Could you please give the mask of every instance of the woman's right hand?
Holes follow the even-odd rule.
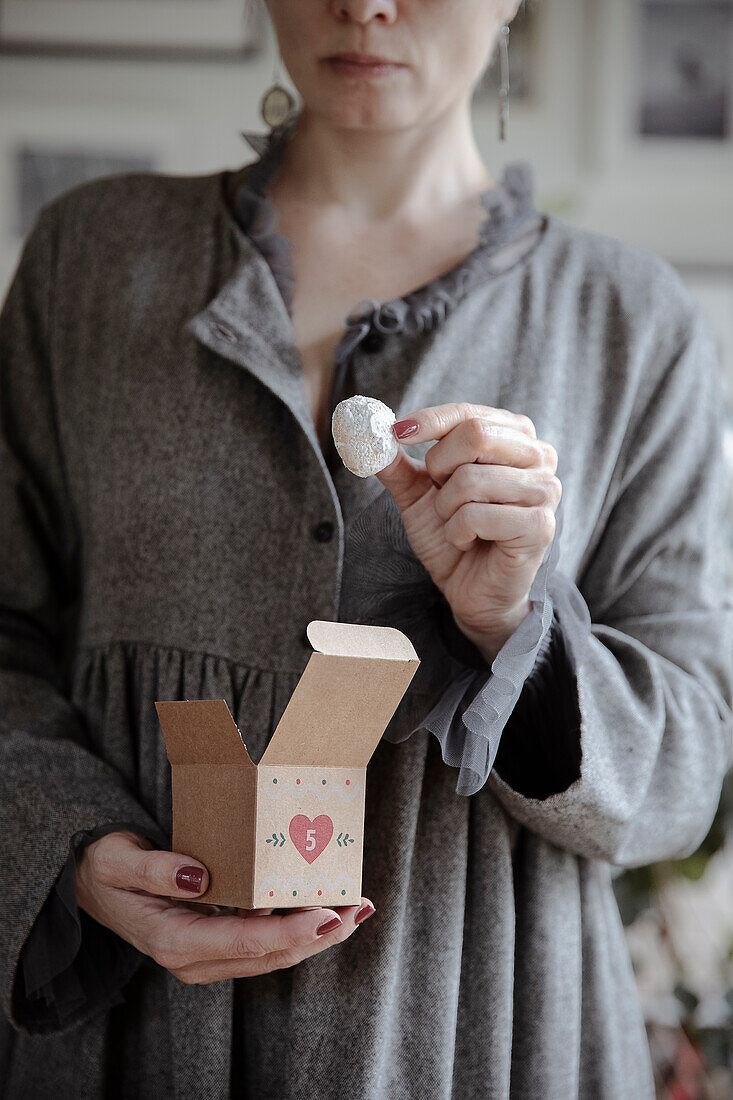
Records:
[[[202,902],[197,909],[188,903],[208,888],[208,873],[203,864],[184,855],[156,849],[148,839],[126,830],[112,832],[88,845],[77,857],[77,904],[102,925],[108,927],[187,984],[201,984],[229,978],[253,976],[292,965],[346,939],[354,931],[357,912],[364,918],[375,910],[366,897],[360,906],[341,906],[334,910],[318,907],[289,910],[285,915],[275,915],[272,909],[221,911]],[[180,889],[175,878],[182,867],[202,870],[200,889]]]

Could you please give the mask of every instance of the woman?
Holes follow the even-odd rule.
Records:
[[[692,852],[712,821],[726,764],[731,724],[731,606],[723,590],[721,396],[713,333],[701,310],[669,264],[632,246],[537,213],[528,164],[512,164],[497,184],[482,163],[469,122],[470,92],[518,0],[342,0],[272,0],[270,8],[283,58],[303,98],[303,109],[258,146],[261,158],[241,170],[187,178],[138,173],[84,184],[44,208],[26,244],[0,319],[3,395],[3,514],[10,519],[2,564],[3,836],[2,970],[4,1097],[426,1097],[653,1097],[649,1052],[611,882],[612,870]],[[302,630],[313,617],[395,625],[411,636],[422,665],[368,767],[362,906],[248,913],[195,904],[208,882],[204,865],[169,849],[170,775],[154,700],[225,697],[257,761],[309,657]],[[378,478],[356,479],[341,465],[329,442],[329,413],[341,395],[376,395],[397,411],[402,450]],[[333,57],[345,51],[390,58],[390,66],[357,68]]]

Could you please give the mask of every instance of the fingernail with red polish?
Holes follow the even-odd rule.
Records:
[[[393,427],[396,436],[401,439],[413,434],[418,431],[420,427],[419,422],[411,419],[396,421]]]
[[[339,927],[342,923],[341,919],[337,916],[336,916],[317,927],[317,935],[322,935],[332,931]]]
[[[175,879],[177,888],[191,892],[200,892],[203,878],[203,872],[201,868],[193,866],[184,866],[179,869]]]
[[[354,919],[355,924],[357,925],[372,915],[376,910],[372,905],[366,904],[359,909]]]

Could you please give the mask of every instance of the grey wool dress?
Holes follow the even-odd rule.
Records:
[[[335,350],[333,401],[349,391],[379,396],[399,414],[458,399],[524,412],[558,451],[563,494],[554,537],[531,588],[532,609],[489,666],[460,633],[405,537],[399,511],[377,478],[357,479],[319,447],[292,333],[288,252],[266,192],[289,128],[266,138],[249,136],[260,159],[238,171],[181,177],[136,172],[87,183],[44,206],[29,236],[0,315],[0,555],[0,876],[0,1092],[5,1100],[271,1097],[280,1100],[485,1097],[494,1100],[654,1097],[649,1053],[611,880],[615,870],[692,852],[710,827],[730,753],[733,718],[733,607],[724,589],[722,395],[714,335],[705,316],[670,264],[633,246],[535,211],[528,163],[508,165],[500,188],[485,194],[486,215],[475,250],[446,274],[393,301],[356,303]],[[303,628],[313,618],[395,625],[410,635],[422,664],[368,767],[363,889],[378,911],[345,942],[290,968],[255,977],[188,987],[75,907],[72,861],[80,846],[122,824],[170,847],[170,770],[153,703],[155,699],[226,698],[255,761],[260,757],[309,656]]]

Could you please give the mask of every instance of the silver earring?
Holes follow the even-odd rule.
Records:
[[[499,98],[499,140],[506,140],[508,116],[509,73],[508,50],[509,25],[505,24],[500,28],[500,39],[499,44],[500,50],[501,82],[498,94]]]
[[[282,125],[293,115],[295,107],[295,100],[291,93],[280,81],[280,75],[282,68],[282,59],[278,56],[273,72],[273,82],[263,95],[260,104],[260,113],[264,122],[271,130]]]

